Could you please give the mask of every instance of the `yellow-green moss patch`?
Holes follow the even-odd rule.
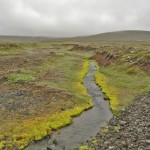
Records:
[[[134,67],[130,68],[126,66],[114,65],[110,65],[112,66],[103,67],[99,67],[97,66],[98,69],[96,73],[95,74],[95,79],[97,84],[101,87],[103,92],[106,96],[107,97],[105,98],[110,100],[110,107],[114,113],[114,114],[118,115],[124,107],[126,107],[133,102],[133,101],[138,94],[141,94],[150,91],[150,78],[146,73],[142,72],[143,71],[139,69],[138,72],[136,71],[135,70],[133,74]],[[131,74],[131,70],[132,68],[132,72]],[[124,69],[121,68],[125,67],[124,68]],[[144,79],[143,77],[144,75]]]
[[[25,82],[31,82],[35,81],[36,78],[34,76],[30,74],[22,73],[17,73],[19,74],[15,73],[14,74],[10,74],[8,77],[8,81],[12,83]]]
[[[78,149],[81,150],[92,150],[92,148],[90,148],[86,145],[84,146],[82,146]]]

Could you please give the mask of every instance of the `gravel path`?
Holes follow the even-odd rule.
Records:
[[[150,93],[147,93],[137,98],[131,107],[123,111],[121,115],[117,117],[112,118],[109,123],[105,130],[97,134],[95,138],[94,137],[92,141],[87,141],[88,145],[95,150],[150,150]],[[106,131],[109,130],[109,132]]]

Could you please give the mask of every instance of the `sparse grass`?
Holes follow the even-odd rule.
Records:
[[[140,94],[145,93],[150,91],[150,81],[149,70],[142,71],[144,66],[142,66],[144,63],[149,64],[149,59],[147,59],[149,56],[148,51],[143,49],[143,51],[141,51],[134,49],[134,53],[130,51],[119,51],[117,52],[121,54],[117,60],[117,61],[108,66],[97,66],[98,70],[95,75],[96,83],[100,86],[102,87],[102,91],[106,94],[106,99],[110,99],[110,107],[114,113],[116,115],[120,114],[121,110],[131,104],[135,98],[137,96]],[[127,57],[131,58],[129,59],[131,60],[126,60]]]
[[[133,72],[134,68],[133,66],[132,71],[131,73],[131,69],[125,68],[120,70],[119,67],[117,69],[116,66],[110,66],[106,68],[101,68],[101,73],[105,74],[108,79],[109,77],[109,84],[115,87],[119,92],[118,91],[119,96],[119,100],[120,98],[122,102],[126,101],[131,98],[132,99],[135,95],[150,91],[150,77],[145,73],[140,70],[136,71]],[[130,73],[129,71],[130,69]],[[144,79],[143,77],[144,75]],[[125,96],[125,100],[124,98]]]
[[[85,88],[82,85],[84,77],[88,71],[89,63],[87,59],[90,55],[86,53],[84,54],[76,52],[72,53],[67,51],[73,46],[71,45],[53,44],[44,42],[46,43],[30,43],[25,45],[21,44],[22,50],[17,52],[19,57],[25,55],[24,60],[25,64],[21,65],[19,61],[15,64],[11,65],[7,74],[7,80],[3,83],[5,87],[9,82],[8,86],[11,86],[12,88],[22,90],[18,87],[22,87],[24,83],[31,83],[23,87],[24,89],[28,87],[32,88],[33,84],[37,85],[37,89],[34,93],[34,88],[32,93],[38,94],[42,92],[41,86],[45,89],[55,89],[59,92],[52,96],[54,97],[50,97],[49,102],[51,102],[51,106],[56,106],[49,108],[43,108],[48,106],[41,106],[40,111],[45,111],[36,116],[36,113],[28,110],[28,117],[22,116],[18,111],[16,116],[9,120],[10,123],[8,127],[2,125],[2,127],[0,131],[3,136],[0,141],[0,146],[7,150],[7,149],[11,150],[17,147],[20,149],[24,149],[30,141],[36,140],[40,140],[47,135],[51,134],[52,130],[56,130],[61,127],[68,125],[72,122],[72,117],[79,115],[83,111],[91,107],[92,107],[92,102],[90,97],[87,93]],[[60,95],[59,91],[63,91],[70,96],[67,97],[61,94],[61,100],[56,98]],[[45,98],[40,102],[44,105]],[[63,103],[63,111],[59,110],[61,109]],[[28,101],[33,101],[30,97]],[[10,59],[14,55],[10,55]],[[7,54],[13,54],[10,52]],[[38,49],[36,50],[36,46]],[[47,109],[47,111],[43,110]],[[22,118],[26,117],[26,119]],[[5,139],[5,135],[7,138]]]

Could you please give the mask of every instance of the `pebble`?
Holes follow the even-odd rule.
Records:
[[[148,144],[150,144],[150,140],[146,140],[144,141]]]
[[[128,123],[125,121],[119,121],[119,124],[122,126],[126,125]]]

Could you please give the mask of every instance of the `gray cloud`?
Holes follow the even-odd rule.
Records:
[[[89,0],[0,0],[0,35],[22,35],[45,36],[69,36],[86,35],[95,34],[103,32],[113,31],[118,30],[150,30],[150,21],[149,17],[150,11],[150,0]]]

